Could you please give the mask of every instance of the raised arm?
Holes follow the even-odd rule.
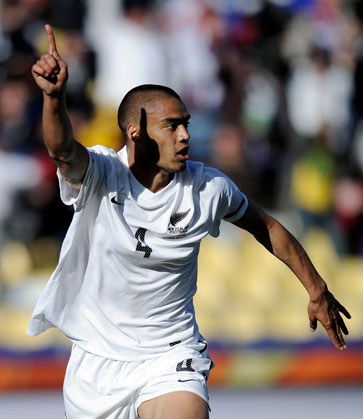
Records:
[[[335,298],[329,291],[327,285],[317,272],[305,251],[299,242],[275,219],[266,213],[253,203],[251,201],[247,210],[244,216],[233,224],[248,231],[268,250],[275,256],[287,265],[295,274],[299,279],[307,291],[310,297],[310,301],[308,307],[308,313],[311,330],[315,332],[318,320],[326,330],[331,340],[337,349],[344,350],[346,347],[343,336],[343,333],[347,335],[348,331],[340,314],[341,311],[347,318],[352,318],[348,312]]]
[[[87,150],[73,138],[73,133],[71,124],[67,113],[65,96],[68,71],[66,62],[62,60],[57,50],[54,34],[50,25],[46,25],[45,28],[48,40],[49,52],[43,55],[32,67],[32,74],[36,83],[43,92],[43,115],[42,119],[43,127],[43,138],[49,154],[53,159],[60,170],[61,174],[71,185],[79,190],[81,186],[85,173],[87,169],[89,156]]]

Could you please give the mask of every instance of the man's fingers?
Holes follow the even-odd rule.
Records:
[[[57,60],[52,56],[49,54],[44,54],[36,63],[33,67],[33,71],[37,73],[38,75],[42,75],[43,77],[56,76],[60,71],[60,67]]]
[[[325,329],[330,339],[337,349],[342,350],[346,348],[346,345],[344,339],[343,334],[348,335],[348,330],[343,320],[341,313],[349,319],[351,317],[349,312],[336,300],[332,294],[328,292],[320,302],[316,303],[310,302],[308,309],[311,330],[315,331],[317,324],[317,319]]]
[[[48,73],[47,76],[56,76],[60,71],[60,67],[58,61],[52,56],[48,54],[47,54],[42,57],[42,65],[44,65],[44,68],[47,69]]]
[[[53,56],[49,54],[46,54],[42,56],[42,60],[46,62],[52,69],[53,71],[57,70],[59,66],[58,67],[58,62]]]
[[[310,319],[310,329],[313,333],[316,330],[317,326],[317,319]]]
[[[38,76],[46,77],[46,72],[43,67],[37,64],[35,64],[32,66],[32,70],[33,74],[37,75]]]
[[[47,36],[48,40],[49,52],[53,57],[58,58],[59,56],[58,52],[57,51],[55,39],[52,27],[48,24],[46,26],[45,24],[45,29]]]
[[[342,350],[344,349],[344,343],[343,345],[334,327],[328,327],[330,328],[326,328],[326,330],[330,339],[334,345],[337,349]]]
[[[335,324],[336,328],[335,329],[338,340],[340,345],[339,349],[345,349],[346,347],[344,339],[341,328],[340,329],[339,320],[337,319],[335,320]]]
[[[351,316],[347,309],[343,306],[344,305],[339,304],[339,311],[343,313],[344,314],[346,318],[351,319]]]
[[[59,65],[60,71],[60,72],[65,71],[67,71],[68,67],[66,62],[62,60],[62,59],[58,54],[57,63],[58,67]]]
[[[340,322],[338,317],[334,318],[329,325],[329,326],[323,324],[323,325],[327,332],[332,342],[336,347],[337,349],[342,350],[346,348],[346,346],[342,333]]]
[[[41,64],[42,68],[44,69],[45,75],[46,76],[48,76],[52,74],[53,72],[53,70],[51,66],[45,61],[44,60]]]
[[[54,34],[51,25],[45,25],[45,29],[47,36],[49,49],[49,53],[43,54],[41,57],[32,68],[32,73],[35,81],[45,94],[50,95],[57,95],[64,89],[68,76],[67,63],[61,59],[57,51]]]
[[[338,314],[337,318],[338,324],[338,325],[344,334],[347,335],[349,334],[349,332],[342,317]]]

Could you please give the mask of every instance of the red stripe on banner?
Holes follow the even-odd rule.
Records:
[[[63,381],[67,362],[66,360],[53,360],[49,361],[33,360],[16,360],[9,362],[9,360],[4,361],[0,359],[0,391],[19,389],[25,389],[62,388]]]
[[[343,352],[335,350],[328,350],[317,350],[296,354],[296,358],[291,359],[287,368],[280,377],[278,384],[285,385],[308,385],[312,384],[316,385],[327,384],[361,384],[363,381],[363,354],[361,350],[349,349]]]

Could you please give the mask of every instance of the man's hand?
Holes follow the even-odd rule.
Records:
[[[327,289],[318,298],[313,300],[311,298],[308,307],[308,312],[310,323],[310,328],[313,333],[317,327],[317,321],[319,321],[326,330],[331,340],[337,349],[342,350],[346,348],[345,342],[342,334],[348,335],[348,330],[340,314],[341,311],[349,320],[351,316],[344,306],[343,307]]]
[[[63,61],[58,53],[56,46],[54,34],[51,25],[44,25],[48,40],[49,52],[41,56],[41,58],[32,66],[32,74],[36,83],[43,91],[47,96],[59,96],[64,89],[68,76],[67,64]]]

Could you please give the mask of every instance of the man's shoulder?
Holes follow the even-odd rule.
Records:
[[[206,189],[212,188],[213,189],[222,187],[227,180],[227,176],[225,175],[216,168],[207,166],[202,162],[196,161],[188,161],[187,164],[186,177],[185,181],[190,184],[193,184],[195,190]]]
[[[111,148],[109,148],[103,145],[97,145],[87,148],[93,163],[100,167],[110,170],[118,169],[125,169],[127,166],[127,154],[123,148],[118,152]]]
[[[196,161],[188,160],[186,166],[187,172],[190,177],[193,177],[201,173],[204,169],[204,163],[200,161]]]
[[[114,149],[107,147],[101,144],[99,144],[87,148],[90,153],[113,157],[113,156],[117,156],[118,154]]]
[[[203,181],[204,171],[204,165],[202,162],[198,161],[193,161],[189,160],[186,165],[186,169],[182,172],[182,174],[180,178],[183,184],[186,185],[193,185],[194,190],[195,189],[199,189],[199,188]]]

